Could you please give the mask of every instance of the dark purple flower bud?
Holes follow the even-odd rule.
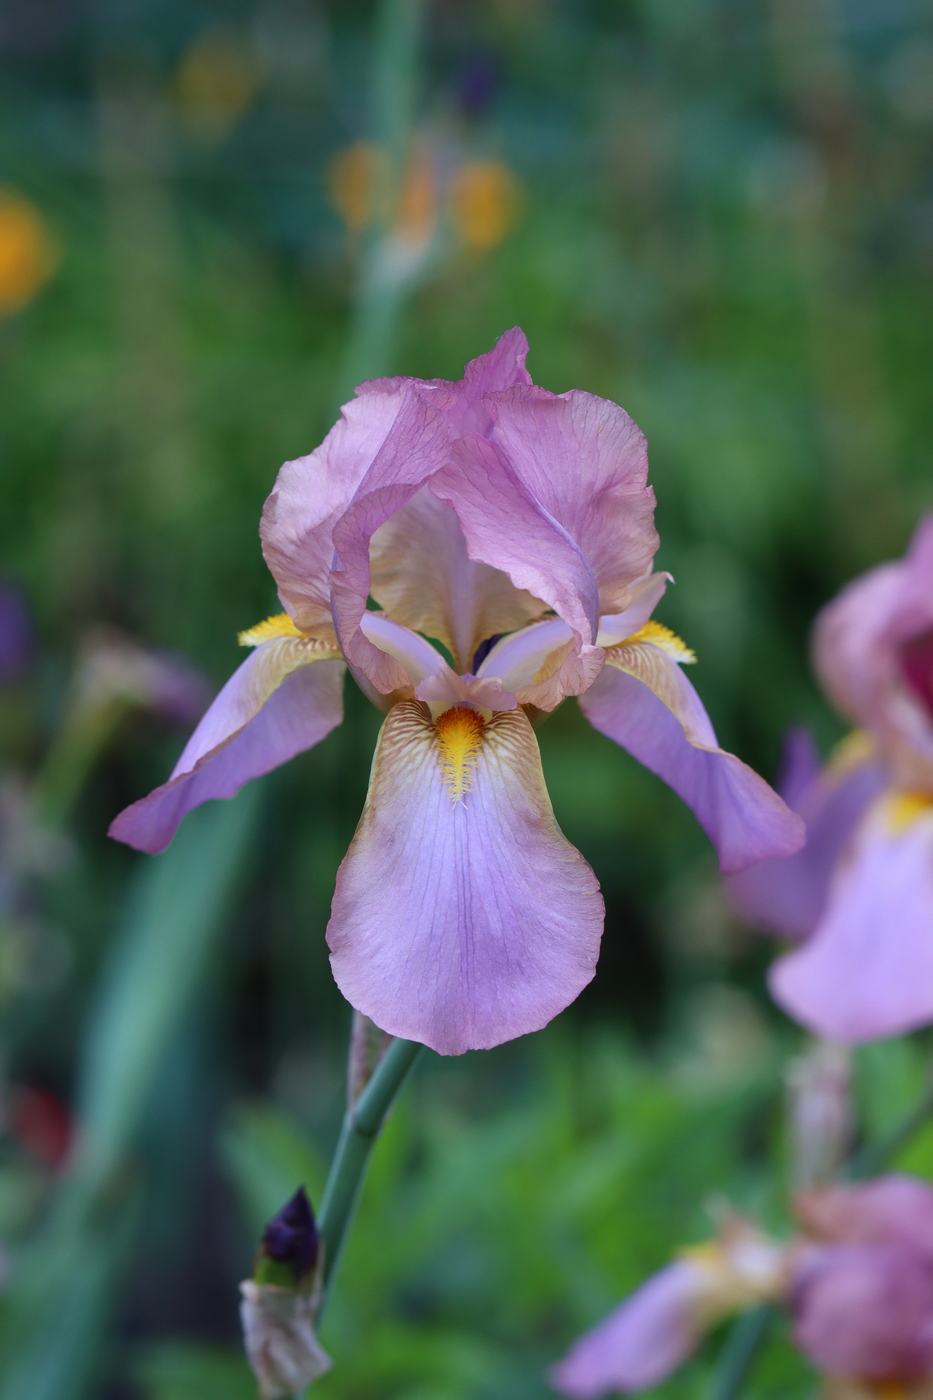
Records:
[[[34,635],[29,612],[22,592],[15,584],[1,583],[0,588],[0,685],[12,682],[20,676],[30,661],[34,647]]]
[[[471,56],[463,65],[458,76],[457,89],[459,104],[464,115],[473,119],[480,117],[488,107],[495,96],[500,84],[500,65],[494,56],[488,53],[478,53]]]
[[[261,1253],[276,1264],[290,1266],[297,1281],[308,1275],[315,1266],[319,1249],[319,1235],[310,1203],[303,1185],[298,1190],[278,1214],[269,1221],[262,1236]]]

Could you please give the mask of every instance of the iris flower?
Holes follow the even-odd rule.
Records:
[[[363,383],[319,449],[284,465],[263,512],[260,537],[285,611],[241,635],[253,652],[222,690],[191,738],[168,782],[120,814],[110,831],[145,852],[163,850],[185,813],[208,798],[231,796],[243,783],[319,742],[341,721],[341,685],[346,668],[384,715],[363,816],[340,870],[327,934],[336,981],[349,1002],[384,1030],[451,1054],[494,1045],[541,1027],[574,999],[594,975],[604,909],[594,873],[555,825],[532,722],[576,694],[590,721],[674,787],[715,842],[725,871],[799,847],[803,824],[761,778],[719,746],[703,706],[680,668],[693,654],[665,628],[648,620],[669,578],[650,569],[657,544],[644,437],[621,407],[585,392],[553,394],[533,385],[525,367],[527,341],[517,328],[467,368],[461,382],[394,377]]]
[[[903,1033],[933,1022],[933,515],[922,521],[904,559],[879,566],[851,583],[818,617],[814,637],[815,666],[827,695],[843,715],[859,726],[825,768],[805,734],[792,737],[781,791],[807,822],[808,845],[791,859],[767,860],[728,881],[734,901],[746,918],[775,933],[804,940],[799,949],[778,960],[771,971],[771,992],[789,1014],[820,1035],[849,1044]]]
[[[679,1259],[657,1272],[593,1329],[578,1340],[550,1375],[557,1390],[573,1400],[593,1400],[610,1393],[636,1393],[653,1387],[675,1371],[696,1350],[709,1328],[728,1314],[766,1302],[781,1302],[791,1314],[793,1341],[827,1379],[826,1396],[840,1400],[928,1400],[933,1379],[933,1187],[917,1178],[893,1173],[859,1185],[836,1185],[800,1193],[793,1204],[801,1232],[785,1244],[771,1240],[738,1216],[727,1219],[716,1240],[685,1250]]]

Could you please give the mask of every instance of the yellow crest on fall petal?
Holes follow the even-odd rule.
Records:
[[[673,631],[661,624],[650,620],[641,628],[618,645],[625,646],[646,642],[658,647],[674,660],[682,664],[692,664],[696,662],[696,655]]]
[[[893,794],[886,799],[884,812],[887,828],[890,835],[899,835],[909,827],[913,822],[933,809],[933,794],[916,790],[908,790]]]
[[[286,612],[270,617],[238,634],[238,643],[242,646],[254,647],[268,641],[283,638],[303,637],[305,634],[298,629],[292,618]]]
[[[441,765],[442,776],[446,789],[454,801],[460,800],[471,787],[481,746],[485,724],[483,717],[475,710],[467,706],[454,706],[441,714],[435,722],[436,743]]]

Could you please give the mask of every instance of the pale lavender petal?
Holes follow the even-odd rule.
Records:
[[[886,747],[911,746],[925,755],[928,762],[933,758],[933,718],[905,672],[903,647],[933,629],[933,515],[922,519],[904,559],[880,566],[852,581],[818,616],[814,631],[814,660],[816,671],[829,697],[842,713],[875,731]]]
[[[372,596],[397,622],[447,645],[462,673],[470,669],[477,648],[489,637],[514,631],[542,613],[543,603],[526,591],[518,589],[504,572],[470,558],[462,527],[453,509],[424,486],[374,533],[370,549]]]
[[[813,776],[813,762],[820,762],[806,731],[794,731],[793,747],[785,755],[785,773],[778,790],[806,822],[807,844],[793,856],[763,860],[743,871],[728,877],[727,885],[732,902],[740,914],[751,923],[785,937],[798,938],[811,935],[824,913],[835,868],[865,813],[884,788],[887,778],[881,765],[873,761],[862,762],[837,775],[830,768]]]
[[[891,1173],[863,1183],[845,1183],[798,1193],[794,1200],[794,1213],[808,1237],[827,1243],[868,1244],[882,1243],[906,1245],[920,1250],[933,1258],[933,1183],[902,1173]]]
[[[435,716],[445,708],[459,704],[465,704],[496,712],[515,709],[518,703],[516,696],[503,688],[498,677],[490,676],[478,678],[469,673],[458,675],[446,666],[444,670],[421,681],[415,689],[416,698],[427,703]],[[441,708],[434,710],[435,704]]]
[[[359,628],[371,589],[370,542],[376,531],[412,497],[427,477],[443,463],[448,453],[448,431],[442,414],[412,390],[407,396],[391,430],[343,514],[333,528],[334,566],[331,576],[331,597],[334,621],[344,654],[384,695],[408,683],[403,669],[395,660],[374,646]]]
[[[303,457],[284,463],[264,507],[260,529],[265,559],[277,583],[281,599],[298,624],[305,631],[332,624],[329,575],[334,561],[333,530],[392,433],[403,408],[412,399],[406,384],[400,381],[396,389],[353,400],[342,407],[340,419],[317,449]]]
[[[575,1343],[566,1357],[549,1373],[552,1385],[571,1400],[594,1400],[611,1392],[636,1393],[656,1385],[683,1364],[698,1343],[697,1297],[698,1281],[695,1268],[686,1260],[680,1260],[659,1271],[594,1328]]]
[[[398,660],[405,669],[408,678],[412,685],[416,685],[428,677],[450,672],[450,668],[442,655],[424,638],[410,629],[383,615],[368,611],[363,614],[360,623],[361,631],[376,647]]]
[[[670,574],[662,571],[653,573],[647,577],[632,584],[629,590],[629,601],[622,612],[600,616],[597,644],[602,647],[608,647],[626,641],[641,629],[648,620],[666,590],[667,583],[673,581]]]
[[[307,644],[297,639],[285,639],[258,646],[222,689],[188,743],[169,781],[121,812],[109,828],[111,837],[153,854],[166,849],[185,814],[208,799],[232,797],[246,781],[276,767],[322,740],[342,719],[343,662],[309,657]]]
[[[495,419],[494,440],[523,486],[548,514],[564,528],[586,556],[600,589],[600,613],[618,613],[629,605],[631,585],[646,574],[659,544],[653,521],[655,502],[653,490],[647,485],[647,450],[643,434],[625,411],[613,402],[576,390],[558,396],[534,386],[520,386],[488,396],[486,401]]]
[[[534,706],[544,711],[554,710],[568,695],[581,695],[590,688],[603,667],[605,653],[601,647],[584,646],[577,652],[570,628],[559,618],[549,618],[502,639],[489,651],[479,668],[479,676],[496,675],[507,689],[516,694],[520,704]]]
[[[431,479],[431,491],[456,511],[472,558],[505,572],[517,589],[525,590],[553,610],[574,630],[579,646],[593,643],[598,625],[599,595],[592,569],[578,543],[521,483],[495,446],[476,435],[456,441],[451,448],[451,464]]]
[[[789,1015],[822,1036],[851,1043],[898,1035],[933,1021],[933,814],[928,813],[899,828],[890,818],[888,803],[883,801],[870,811],[850,853],[835,877],[826,911],[815,932],[805,945],[772,965],[770,979],[772,995]]]
[[[731,872],[771,855],[788,854],[800,848],[804,839],[804,823],[757,774],[738,759],[717,746],[715,735],[697,694],[676,663],[651,644],[641,643],[624,648],[626,671],[619,669],[619,648],[607,653],[608,665],[580,702],[585,714],[594,727],[618,743],[675,790],[689,806],[718,850],[721,870]]]
[[[917,1250],[897,1245],[835,1245],[804,1252],[794,1278],[791,1305],[794,1316],[794,1341],[821,1370],[834,1374],[893,1380],[922,1376],[933,1367],[933,1260]]]
[[[603,904],[592,870],[558,830],[545,789],[536,739],[522,709],[497,714],[485,727],[465,771],[464,795],[453,800],[435,730],[424,705],[406,701],[392,708],[380,736],[364,815],[338,876],[328,936],[336,982],[351,1004],[390,1034],[421,1041],[444,1055],[488,1047],[541,1028],[576,997],[594,974],[603,921]]]

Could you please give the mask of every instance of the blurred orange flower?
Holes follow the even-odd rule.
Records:
[[[37,208],[24,196],[9,187],[1,187],[0,192],[0,316],[9,315],[28,303],[49,280],[58,267],[60,255],[54,239]]]
[[[220,141],[230,132],[253,101],[262,82],[262,67],[256,55],[241,36],[230,30],[218,28],[207,31],[190,46],[182,59],[172,84],[184,123],[195,136],[207,142]]]
[[[374,143],[358,142],[337,153],[330,165],[328,176],[328,188],[331,201],[351,232],[357,233],[373,220],[376,214],[377,190],[383,177],[387,157]]]
[[[457,169],[453,179],[450,201],[451,220],[458,236],[467,247],[479,251],[486,251],[500,243],[518,222],[524,201],[524,189],[520,181],[503,162],[494,160],[467,161]]]

